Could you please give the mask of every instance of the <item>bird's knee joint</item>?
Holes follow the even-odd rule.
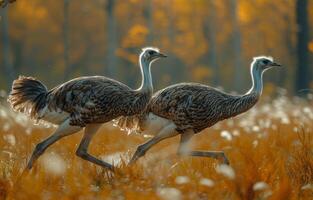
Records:
[[[40,143],[36,145],[34,153],[35,151],[36,153],[37,154],[42,154],[43,153],[45,149],[43,144],[41,143]]]
[[[189,150],[185,148],[179,147],[177,151],[177,155],[180,156],[187,156],[191,153],[190,152]]]
[[[137,147],[136,153],[140,155],[141,156],[143,156],[145,153],[145,147],[142,145],[141,145]]]
[[[86,159],[87,157],[87,152],[79,149],[76,151],[76,155],[81,158]]]
[[[230,164],[228,159],[224,152],[221,152],[218,157],[218,159],[220,159],[221,160],[223,164],[229,165]]]

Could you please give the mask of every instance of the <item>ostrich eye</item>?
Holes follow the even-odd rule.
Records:
[[[149,55],[153,55],[155,53],[153,51],[149,51],[148,53]]]
[[[270,61],[269,60],[265,60],[262,62],[266,65],[270,63]]]

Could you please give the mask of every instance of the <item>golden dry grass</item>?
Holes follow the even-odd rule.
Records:
[[[230,167],[219,165],[218,161],[207,158],[182,158],[175,155],[179,137],[164,141],[154,147],[132,167],[126,167],[126,163],[136,146],[147,139],[139,135],[127,135],[110,125],[104,126],[94,138],[90,147],[90,152],[94,155],[106,159],[114,158],[115,164],[119,166],[116,175],[108,172],[75,156],[75,150],[81,138],[81,132],[61,140],[48,149],[35,165],[31,172],[22,173],[27,161],[36,143],[49,135],[55,129],[35,126],[21,115],[17,115],[8,110],[4,104],[0,105],[0,148],[0,197],[10,199],[174,199],[305,199],[313,199],[313,122],[313,110],[312,101],[306,101],[298,99],[291,100],[283,96],[278,98],[261,102],[252,110],[236,118],[225,121],[197,135],[193,140],[193,149],[208,150],[224,150],[229,158],[231,163]]]

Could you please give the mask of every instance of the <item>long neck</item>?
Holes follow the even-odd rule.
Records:
[[[263,88],[262,76],[263,72],[258,70],[254,67],[252,67],[251,70],[252,86],[251,88],[246,94],[234,97],[235,98],[230,98],[229,103],[228,114],[227,112],[226,116],[231,117],[235,116],[244,112],[248,110],[254,106],[257,102],[262,92]]]
[[[150,62],[146,61],[143,56],[141,56],[139,61],[140,63],[140,67],[142,76],[142,80],[141,85],[137,90],[137,91],[145,93],[151,93],[152,95],[153,90],[152,77],[151,75]]]
[[[252,94],[252,93],[258,96],[260,96],[262,94],[263,86],[263,82],[262,78],[263,76],[263,72],[259,70],[258,70],[254,67],[252,67],[251,70],[252,86],[250,90],[245,94],[249,95],[247,94]]]

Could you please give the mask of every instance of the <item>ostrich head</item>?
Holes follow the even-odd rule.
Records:
[[[148,91],[152,96],[153,87],[152,80],[151,71],[150,67],[152,62],[160,58],[166,57],[167,56],[159,52],[159,49],[150,47],[145,47],[147,48],[143,48],[139,58],[140,67],[142,75],[142,83],[139,89],[137,90],[144,91]]]
[[[247,93],[254,92],[255,92],[260,95],[262,93],[263,85],[262,78],[264,70],[265,71],[268,69],[275,67],[282,66],[279,64],[274,62],[272,57],[258,56],[260,57],[254,57],[253,61],[251,64],[251,72],[252,80],[253,84],[251,90]]]
[[[159,52],[159,49],[151,47],[145,47],[147,48],[143,48],[140,57],[141,60],[146,63],[151,63],[156,60],[160,58],[162,58],[167,57],[167,56]]]
[[[273,68],[271,67],[281,66],[281,65],[275,62],[274,62],[272,57],[258,56],[260,57],[254,57],[253,61],[251,65],[252,71],[259,72],[257,73],[261,74],[268,69]]]

